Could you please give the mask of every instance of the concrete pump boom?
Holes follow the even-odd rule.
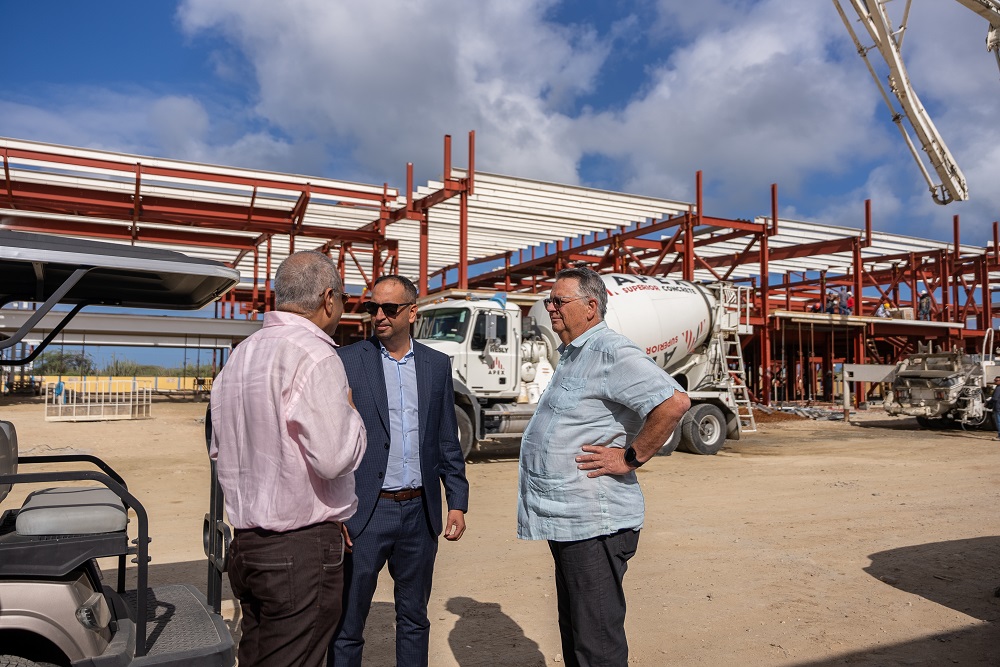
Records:
[[[912,0],[906,0],[900,25],[894,28],[885,6],[892,0],[846,0],[858,16],[873,43],[870,47],[863,46],[844,10],[840,0],[833,1],[859,53],[863,58],[910,151],[918,165],[936,203],[945,204],[955,200],[967,200],[969,195],[965,178],[912,87],[900,53]],[[993,52],[1000,68],[1000,0],[955,0],[989,21],[986,49]],[[888,79],[889,90],[898,104],[897,108],[867,56],[873,48],[879,53],[889,70]],[[934,182],[903,122],[904,118],[908,121],[941,183]]]

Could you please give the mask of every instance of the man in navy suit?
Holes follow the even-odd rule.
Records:
[[[380,571],[387,562],[395,584],[396,634],[396,663],[401,666],[428,665],[430,622],[426,615],[439,536],[442,531],[441,485],[444,485],[448,508],[444,529],[445,540],[456,541],[464,534],[469,488],[457,432],[450,358],[411,339],[409,326],[415,321],[417,291],[410,279],[394,275],[378,278],[365,308],[372,317],[375,336],[339,350],[355,403],[368,431],[368,448],[355,474],[358,509],[346,525],[352,550],[346,561],[343,617],[328,654],[328,666],[360,666],[364,644],[363,632]]]

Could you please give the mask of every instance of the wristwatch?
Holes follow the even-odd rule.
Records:
[[[632,468],[635,469],[642,466],[644,462],[637,461],[635,450],[630,446],[625,449],[624,456],[624,460],[627,465]]]

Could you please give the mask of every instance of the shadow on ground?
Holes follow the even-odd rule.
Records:
[[[446,609],[458,617],[449,635],[449,644],[456,662],[462,667],[515,667],[545,666],[545,660],[536,642],[528,638],[521,627],[502,611],[498,603],[482,602],[466,597],[457,597],[447,600]],[[364,664],[375,667],[395,665],[395,612],[393,603],[377,601],[372,604],[365,630]],[[151,564],[149,570],[149,582],[152,587],[174,584],[191,584],[204,594],[207,589],[207,561],[200,560],[177,563]],[[238,602],[234,597],[227,577],[223,576],[223,605],[224,611],[230,602],[235,610],[235,617],[226,623],[238,645],[240,619]],[[113,585],[116,578],[113,558],[101,561],[106,583]],[[136,568],[129,567],[126,574],[126,589],[133,589],[136,585]],[[431,623],[446,622],[432,617]]]
[[[914,418],[888,418],[882,419],[851,420],[852,426],[864,429],[882,429],[896,431],[912,431],[916,433],[927,433],[936,436],[947,437],[970,438],[985,440],[989,440],[996,434],[991,423],[989,428],[970,428],[966,430],[959,424],[937,428],[925,428],[920,426]]]
[[[822,661],[799,663],[800,667],[824,667],[836,665],[939,665],[954,664],[976,666],[1000,666],[1000,599],[997,595],[1000,584],[1000,536],[995,536],[926,544],[894,549],[870,555],[871,565],[864,570],[884,583],[982,621],[982,625],[962,630],[932,635],[912,641],[855,652]]]
[[[449,611],[459,617],[449,636],[449,644],[456,662],[463,667],[517,666],[522,667],[543,666],[547,663],[536,642],[528,638],[520,626],[502,611],[499,603],[482,602],[466,597],[455,597],[448,600],[446,607]]]
[[[924,430],[919,425],[914,418],[896,418],[874,419],[855,419],[850,420],[851,425],[862,428],[869,429],[886,429],[896,431],[919,431]]]
[[[149,586],[154,587],[175,584],[188,584],[194,586],[205,596],[207,590],[208,572],[207,558],[203,560],[161,564],[151,563],[148,576]],[[224,612],[227,607],[227,602],[232,604],[236,614],[232,620],[227,620],[226,624],[237,643],[239,639],[240,607],[229,585],[228,576],[223,575],[222,601]],[[114,566],[115,559],[102,559],[100,562],[104,577],[104,584],[115,586],[117,571]],[[126,573],[126,589],[130,590],[136,588],[136,568],[130,566]]]
[[[467,457],[467,461],[471,463],[485,463],[489,462],[517,460],[519,456],[520,446],[520,439],[488,440],[489,439],[480,441],[478,450],[474,451]]]

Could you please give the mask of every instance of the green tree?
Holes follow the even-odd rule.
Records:
[[[122,358],[112,355],[112,360],[100,370],[100,375],[121,377],[142,376],[162,376],[170,374],[162,366],[145,364],[140,364],[132,360],[126,358]]]
[[[33,372],[38,375],[91,375],[95,368],[94,362],[90,355],[83,352],[49,351],[40,355],[33,365]]]

